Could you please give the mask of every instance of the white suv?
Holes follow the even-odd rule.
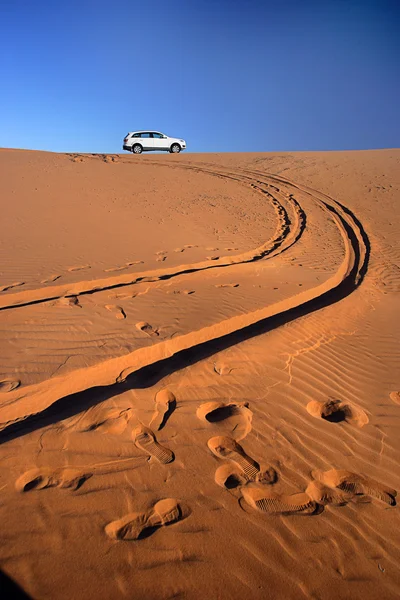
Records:
[[[137,132],[131,132],[126,135],[123,142],[123,149],[130,151],[136,154],[140,154],[144,151],[168,151],[172,153],[178,153],[182,150],[186,149],[186,144],[185,140],[170,137],[159,132],[151,131],[139,131]]]

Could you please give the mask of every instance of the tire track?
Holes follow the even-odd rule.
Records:
[[[250,183],[251,187],[263,194],[270,200],[277,218],[277,225],[273,236],[263,244],[255,249],[238,255],[225,256],[213,261],[205,261],[157,270],[146,271],[141,273],[120,275],[100,279],[35,289],[7,295],[0,299],[0,311],[55,300],[64,297],[76,296],[114,289],[142,282],[154,282],[193,272],[253,262],[265,258],[271,258],[289,248],[301,235],[304,228],[303,223],[305,215],[297,201],[292,197],[279,200],[264,187],[269,184],[259,183]],[[214,173],[214,175],[225,177],[226,176]],[[226,178],[233,178],[228,174]],[[239,181],[245,181],[234,178]]]
[[[79,369],[65,376],[60,376],[7,394],[7,401],[2,404],[3,414],[0,418],[0,431],[11,427],[10,435],[18,435],[18,423],[27,419],[26,426],[41,427],[44,422],[32,423],[33,416],[49,410],[57,402],[56,407],[70,405],[69,410],[80,413],[82,403],[99,401],[99,392],[95,401],[91,392],[105,387],[110,397],[121,390],[115,384],[120,384],[134,374],[138,376],[152,366],[163,367],[163,377],[166,370],[172,372],[223,349],[341,300],[360,285],[367,269],[369,253],[369,242],[360,222],[347,208],[326,195],[276,176],[268,176],[268,182],[259,180],[250,182],[261,192],[271,196],[270,192],[264,188],[273,184],[286,187],[312,199],[333,219],[341,236],[344,250],[344,257],[337,271],[322,284],[279,302],[244,315],[235,316],[218,323],[145,348],[138,349],[123,356],[108,360],[88,368]],[[274,239],[252,253],[246,253],[220,266],[250,261],[280,253],[295,243],[305,226],[305,216],[298,201],[294,201],[292,192],[287,197],[293,209],[293,226],[289,227],[287,212],[274,195],[275,206],[278,214],[278,225]],[[198,264],[179,268],[179,273],[198,270]],[[129,285],[118,278],[119,283],[113,285]],[[206,264],[200,263],[201,268],[211,268]],[[213,172],[217,176],[226,176],[218,172]],[[173,277],[170,271],[164,277]],[[243,177],[251,180],[250,175]]]

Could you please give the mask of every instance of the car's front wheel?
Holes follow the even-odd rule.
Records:
[[[142,150],[142,146],[139,144],[135,144],[132,149],[132,152],[136,154],[141,154],[143,149]]]
[[[172,153],[179,153],[181,149],[179,145],[179,144],[176,143],[171,146],[170,151]]]

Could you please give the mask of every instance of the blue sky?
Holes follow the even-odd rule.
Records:
[[[0,146],[62,151],[101,152],[121,152],[123,135],[135,129],[155,129],[187,140],[189,152],[359,149],[400,146],[400,2],[385,0],[280,0],[138,0],[0,0]]]

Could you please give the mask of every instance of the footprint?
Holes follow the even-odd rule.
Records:
[[[159,251],[157,252],[156,253],[156,261],[161,262],[165,261],[167,257],[166,254],[168,253],[165,251]]]
[[[218,260],[219,258],[219,256],[217,255],[213,255],[209,256],[206,256],[206,259],[211,261]]]
[[[339,470],[334,469],[323,472],[318,470],[311,472],[314,479],[331,488],[337,488],[342,491],[353,496],[367,496],[381,501],[391,506],[395,506],[396,502],[395,498],[397,494],[396,490],[384,486],[372,479],[344,470]]]
[[[218,288],[234,288],[239,287],[239,283],[225,283],[223,284],[216,284],[215,287]]]
[[[321,418],[330,422],[336,423],[344,421],[351,423],[360,427],[362,427],[368,423],[369,419],[366,413],[360,408],[335,399],[331,399],[325,402],[315,401],[309,402],[306,408],[311,415],[317,418]]]
[[[218,467],[215,473],[215,480],[218,485],[226,489],[234,489],[246,485],[249,481],[248,477],[245,475],[244,471],[235,464],[230,462],[219,467]]]
[[[135,445],[140,449],[152,457],[156,458],[161,464],[168,464],[174,460],[174,455],[172,451],[160,445],[157,441],[155,435],[152,430],[144,426],[138,426],[133,432],[132,434]]]
[[[166,389],[162,389],[156,393],[155,400],[156,405],[154,414],[150,422],[149,427],[155,430],[159,430],[162,429],[171,413],[172,413],[176,406],[176,399],[174,395],[170,390]]]
[[[79,419],[76,428],[77,431],[83,432],[98,431],[102,433],[121,435],[126,428],[131,416],[131,409],[127,408],[123,409],[117,408],[93,407],[86,412],[83,417]]]
[[[219,248],[215,247],[206,247],[206,250],[213,252],[214,250],[214,252],[219,250]]]
[[[256,479],[257,476],[260,472],[260,468],[259,464],[246,454],[243,449],[233,438],[222,436],[217,436],[210,439],[207,444],[212,453],[219,458],[232,460],[239,468],[243,470],[247,478],[252,481]]]
[[[184,252],[185,248],[176,248],[175,247],[174,252],[179,253],[180,253]]]
[[[183,290],[175,290],[167,291],[167,294],[172,294],[170,293],[177,295],[181,294],[190,295],[195,293],[195,290],[185,289]]]
[[[136,324],[136,328],[150,336],[159,336],[159,333],[157,329],[153,329],[152,327],[149,323],[145,322],[139,322]]]
[[[109,298],[122,299],[132,299],[137,297],[143,295],[147,294],[149,292],[150,288],[146,288],[144,291],[132,293],[131,291],[130,293],[124,292],[115,294],[111,294],[108,296]]]
[[[105,308],[111,312],[113,312],[116,318],[120,320],[122,320],[126,318],[126,314],[123,308],[117,305],[110,304],[106,304],[108,305],[105,305]]]
[[[400,404],[400,392],[398,391],[394,391],[390,393],[389,396],[392,401],[397,404]]]
[[[10,392],[19,387],[21,382],[18,380],[6,379],[0,381],[0,393],[5,393]]]
[[[332,504],[341,506],[346,504],[352,500],[353,496],[345,491],[331,488],[325,485],[320,481],[315,480],[310,482],[305,492],[310,498],[319,504],[322,505]]]
[[[218,485],[227,489],[234,489],[246,485],[249,481],[249,479],[243,470],[239,466],[232,462],[228,462],[217,469],[215,473],[215,480]],[[272,466],[257,474],[256,481],[265,484],[274,484],[277,479],[277,473]]]
[[[79,302],[79,300],[77,296],[70,296],[68,297],[63,297],[59,298],[51,304],[54,306],[61,307],[77,307],[82,308],[82,307]]]
[[[214,371],[218,374],[222,376],[225,375],[229,375],[233,369],[227,365],[222,363],[220,364],[214,363]]]
[[[111,522],[106,526],[105,531],[108,537],[117,540],[136,540],[141,538],[146,530],[150,530],[178,521],[181,517],[181,509],[176,499],[168,498],[159,501],[151,508],[143,513],[131,513],[116,521]]]
[[[106,269],[104,269],[104,272],[115,272],[125,270],[127,269],[127,265],[123,265],[123,266],[114,267]]]
[[[270,491],[264,487],[244,487],[241,491],[244,500],[253,508],[269,514],[285,514],[287,515],[300,513],[301,514],[312,514],[316,512],[317,508],[317,504],[305,493],[297,493],[289,495],[279,494]]]
[[[53,470],[49,468],[33,469],[25,473],[17,479],[15,486],[18,492],[26,492],[32,490],[40,490],[51,487],[68,488],[75,490],[79,489],[84,482],[92,476],[92,473],[85,473],[77,469],[67,467]]]
[[[143,264],[144,261],[140,260],[135,260],[137,261],[131,261],[126,263],[127,268],[128,267],[133,266],[139,264]]]
[[[25,282],[16,282],[11,284],[10,284],[0,287],[0,292],[3,292],[13,288],[21,286],[25,284]]]
[[[77,266],[70,267],[67,269],[69,272],[73,272],[82,270],[86,269],[90,269],[92,267],[89,265],[81,265]]]
[[[249,434],[252,428],[252,419],[253,413],[248,407],[248,402],[227,402],[217,401],[203,404],[197,409],[196,414],[199,419],[211,423],[217,423],[224,422],[228,427],[232,434],[237,431],[235,438],[238,442]]]
[[[61,275],[59,274],[54,274],[56,275],[52,275],[45,279],[41,281],[42,284],[51,283],[49,282],[54,282],[60,278],[61,278]]]

